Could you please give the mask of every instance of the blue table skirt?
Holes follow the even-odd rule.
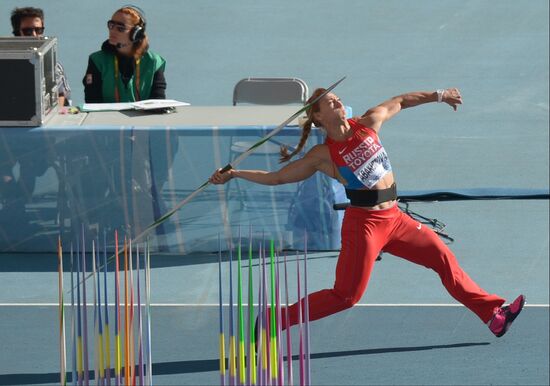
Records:
[[[222,167],[241,154],[230,146],[237,141],[254,143],[274,128],[270,126],[223,127],[180,127],[160,128],[63,126],[31,129],[15,128],[0,128],[0,251],[21,252],[55,252],[58,234],[67,248],[83,230],[87,239],[106,234],[106,242],[112,249],[115,230],[130,237],[138,234],[172,208],[204,182],[216,168]],[[339,250],[341,214],[332,210],[332,205],[343,200],[327,177],[317,175],[302,183],[273,187],[256,185],[240,180],[221,186],[210,186],[165,222],[148,234],[155,250],[184,253],[218,250],[218,234],[225,240],[241,232],[245,241],[251,237],[254,247],[263,237],[275,239],[279,248],[300,249],[304,247],[304,234],[308,232],[308,245],[311,250]],[[261,150],[241,163],[240,168],[274,170],[279,167],[277,153]],[[292,146],[298,142],[299,127],[286,127],[268,146],[276,150],[280,144]],[[323,140],[321,132],[315,130],[307,148]]]

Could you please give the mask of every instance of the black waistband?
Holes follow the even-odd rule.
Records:
[[[395,200],[397,196],[396,184],[394,183],[392,186],[386,189],[376,190],[356,190],[346,189],[346,197],[350,200],[350,204],[354,206],[374,206],[387,201]]]

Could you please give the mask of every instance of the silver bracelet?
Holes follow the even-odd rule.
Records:
[[[436,90],[437,96],[437,102],[440,103],[443,101],[443,95],[445,91],[444,89],[438,89]]]

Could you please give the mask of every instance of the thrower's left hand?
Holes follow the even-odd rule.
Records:
[[[457,111],[458,105],[462,104],[462,98],[460,92],[457,88],[450,88],[443,91],[442,101],[446,103],[451,106],[454,110],[455,111]]]

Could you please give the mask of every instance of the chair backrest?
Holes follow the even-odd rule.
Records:
[[[246,78],[241,80],[235,85],[233,93],[233,105],[244,103],[252,104],[269,105],[300,104],[305,104],[308,96],[308,88],[305,82],[298,78]]]

